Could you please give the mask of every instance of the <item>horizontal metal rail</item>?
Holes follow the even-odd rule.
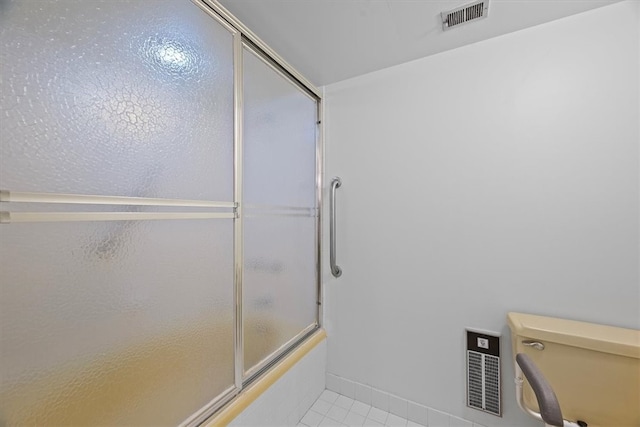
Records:
[[[318,209],[311,207],[278,206],[276,205],[250,205],[244,204],[244,212],[243,216],[246,218],[252,218],[269,216],[288,217],[318,217]]]
[[[305,212],[314,211],[314,212],[318,209],[314,207],[304,207],[281,205],[270,205],[248,204],[243,205],[245,210],[264,211],[294,211]]]
[[[107,196],[72,194],[52,193],[22,192],[0,190],[0,202],[39,203],[64,204],[83,204],[108,205],[160,206],[193,207],[228,208],[235,208],[237,204],[232,202],[180,199],[151,198],[139,197]]]
[[[236,213],[232,212],[167,212],[157,213],[135,212],[0,212],[0,223],[4,224],[15,223],[54,222],[76,222],[99,221],[125,221],[148,220],[168,220],[191,219],[231,219],[236,218]]]
[[[302,217],[313,218],[317,216],[315,213],[297,213],[275,212],[253,213],[246,213],[245,211],[244,218],[252,218],[275,217]]]

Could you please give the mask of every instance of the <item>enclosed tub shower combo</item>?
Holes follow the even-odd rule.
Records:
[[[214,3],[177,0],[65,1],[0,1],[1,88],[0,227],[1,290],[0,425],[160,425],[197,424],[242,391],[257,376],[319,327],[319,180],[320,174],[319,93],[231,16]]]

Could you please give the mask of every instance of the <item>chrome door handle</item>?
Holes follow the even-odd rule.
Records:
[[[336,206],[335,201],[336,193],[336,189],[341,186],[341,180],[338,176],[332,179],[330,193],[330,266],[332,275],[337,278],[341,276],[342,272],[341,268],[336,263]]]
[[[524,346],[528,346],[533,348],[537,350],[543,350],[545,349],[545,345],[542,343],[537,341],[529,340],[523,340],[522,343]]]

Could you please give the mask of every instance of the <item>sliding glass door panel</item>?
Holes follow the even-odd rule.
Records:
[[[287,74],[253,46],[241,26],[209,0],[0,0],[0,307],[0,425],[196,425],[240,391],[246,379],[283,354],[298,339],[318,325],[319,216],[318,195],[318,100]]]
[[[243,98],[244,173],[243,177],[244,233],[243,316],[244,358],[244,376],[250,376],[274,358],[283,347],[317,322],[317,219],[316,184],[317,102],[259,54],[246,47],[243,53]]]
[[[245,50],[243,55],[244,79],[244,167],[247,172],[244,176],[244,203],[257,205],[295,207],[316,207],[316,156],[317,102],[280,74],[252,52]]]
[[[0,181],[5,189],[20,191],[217,200],[233,200],[233,33],[194,4],[184,0],[105,0],[9,1],[0,3],[0,39],[2,138],[0,149]]]
[[[178,425],[235,385],[234,326],[235,322],[233,193],[234,183],[234,33],[230,27],[193,2],[182,0],[100,0],[0,1],[0,189],[14,193],[51,193],[45,203],[11,200],[2,192],[0,238],[0,425]],[[110,199],[103,196],[175,199],[161,206],[140,206],[136,200]],[[55,194],[96,195],[100,204]],[[183,203],[192,199],[225,204],[220,207]],[[46,222],[3,223],[10,218]],[[164,220],[118,220],[120,214],[130,219],[153,218]]]
[[[244,329],[245,369],[248,370],[267,358],[306,328],[316,322],[317,301],[316,280],[316,242],[314,238],[316,218],[307,216],[297,217],[261,215],[249,216],[245,219],[244,272]]]
[[[177,425],[234,384],[233,321],[233,256],[229,248],[233,243],[233,220],[145,221],[13,224],[0,226],[0,259],[4,260],[1,271],[0,322],[2,326],[0,337],[0,418],[8,425]]]

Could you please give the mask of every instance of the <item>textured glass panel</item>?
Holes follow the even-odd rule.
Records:
[[[315,241],[314,238],[316,217],[266,216],[252,216],[245,219],[244,276],[243,300],[244,322],[245,370],[249,369],[268,356],[307,327],[315,322],[317,309]]]
[[[0,226],[0,425],[177,425],[233,384],[233,226],[231,220],[159,221],[12,224]],[[0,0],[0,188],[8,190],[231,201],[233,184],[233,70],[231,33],[197,6],[186,0],[72,0],[22,1]],[[8,203],[1,210],[30,211],[176,212],[184,208],[116,206],[24,205]]]
[[[186,0],[58,0],[38,1],[0,0],[0,116],[2,128],[0,135],[0,183],[5,190],[220,200],[231,200],[233,183],[233,81],[232,36],[228,31],[194,4]]]
[[[233,220],[174,221],[12,224],[0,226],[0,361],[0,425],[177,425],[233,383],[233,260],[231,248],[233,244]]]
[[[316,111],[316,102],[250,52],[245,50],[244,57],[244,202],[250,204],[275,205],[305,207],[315,207]]]

